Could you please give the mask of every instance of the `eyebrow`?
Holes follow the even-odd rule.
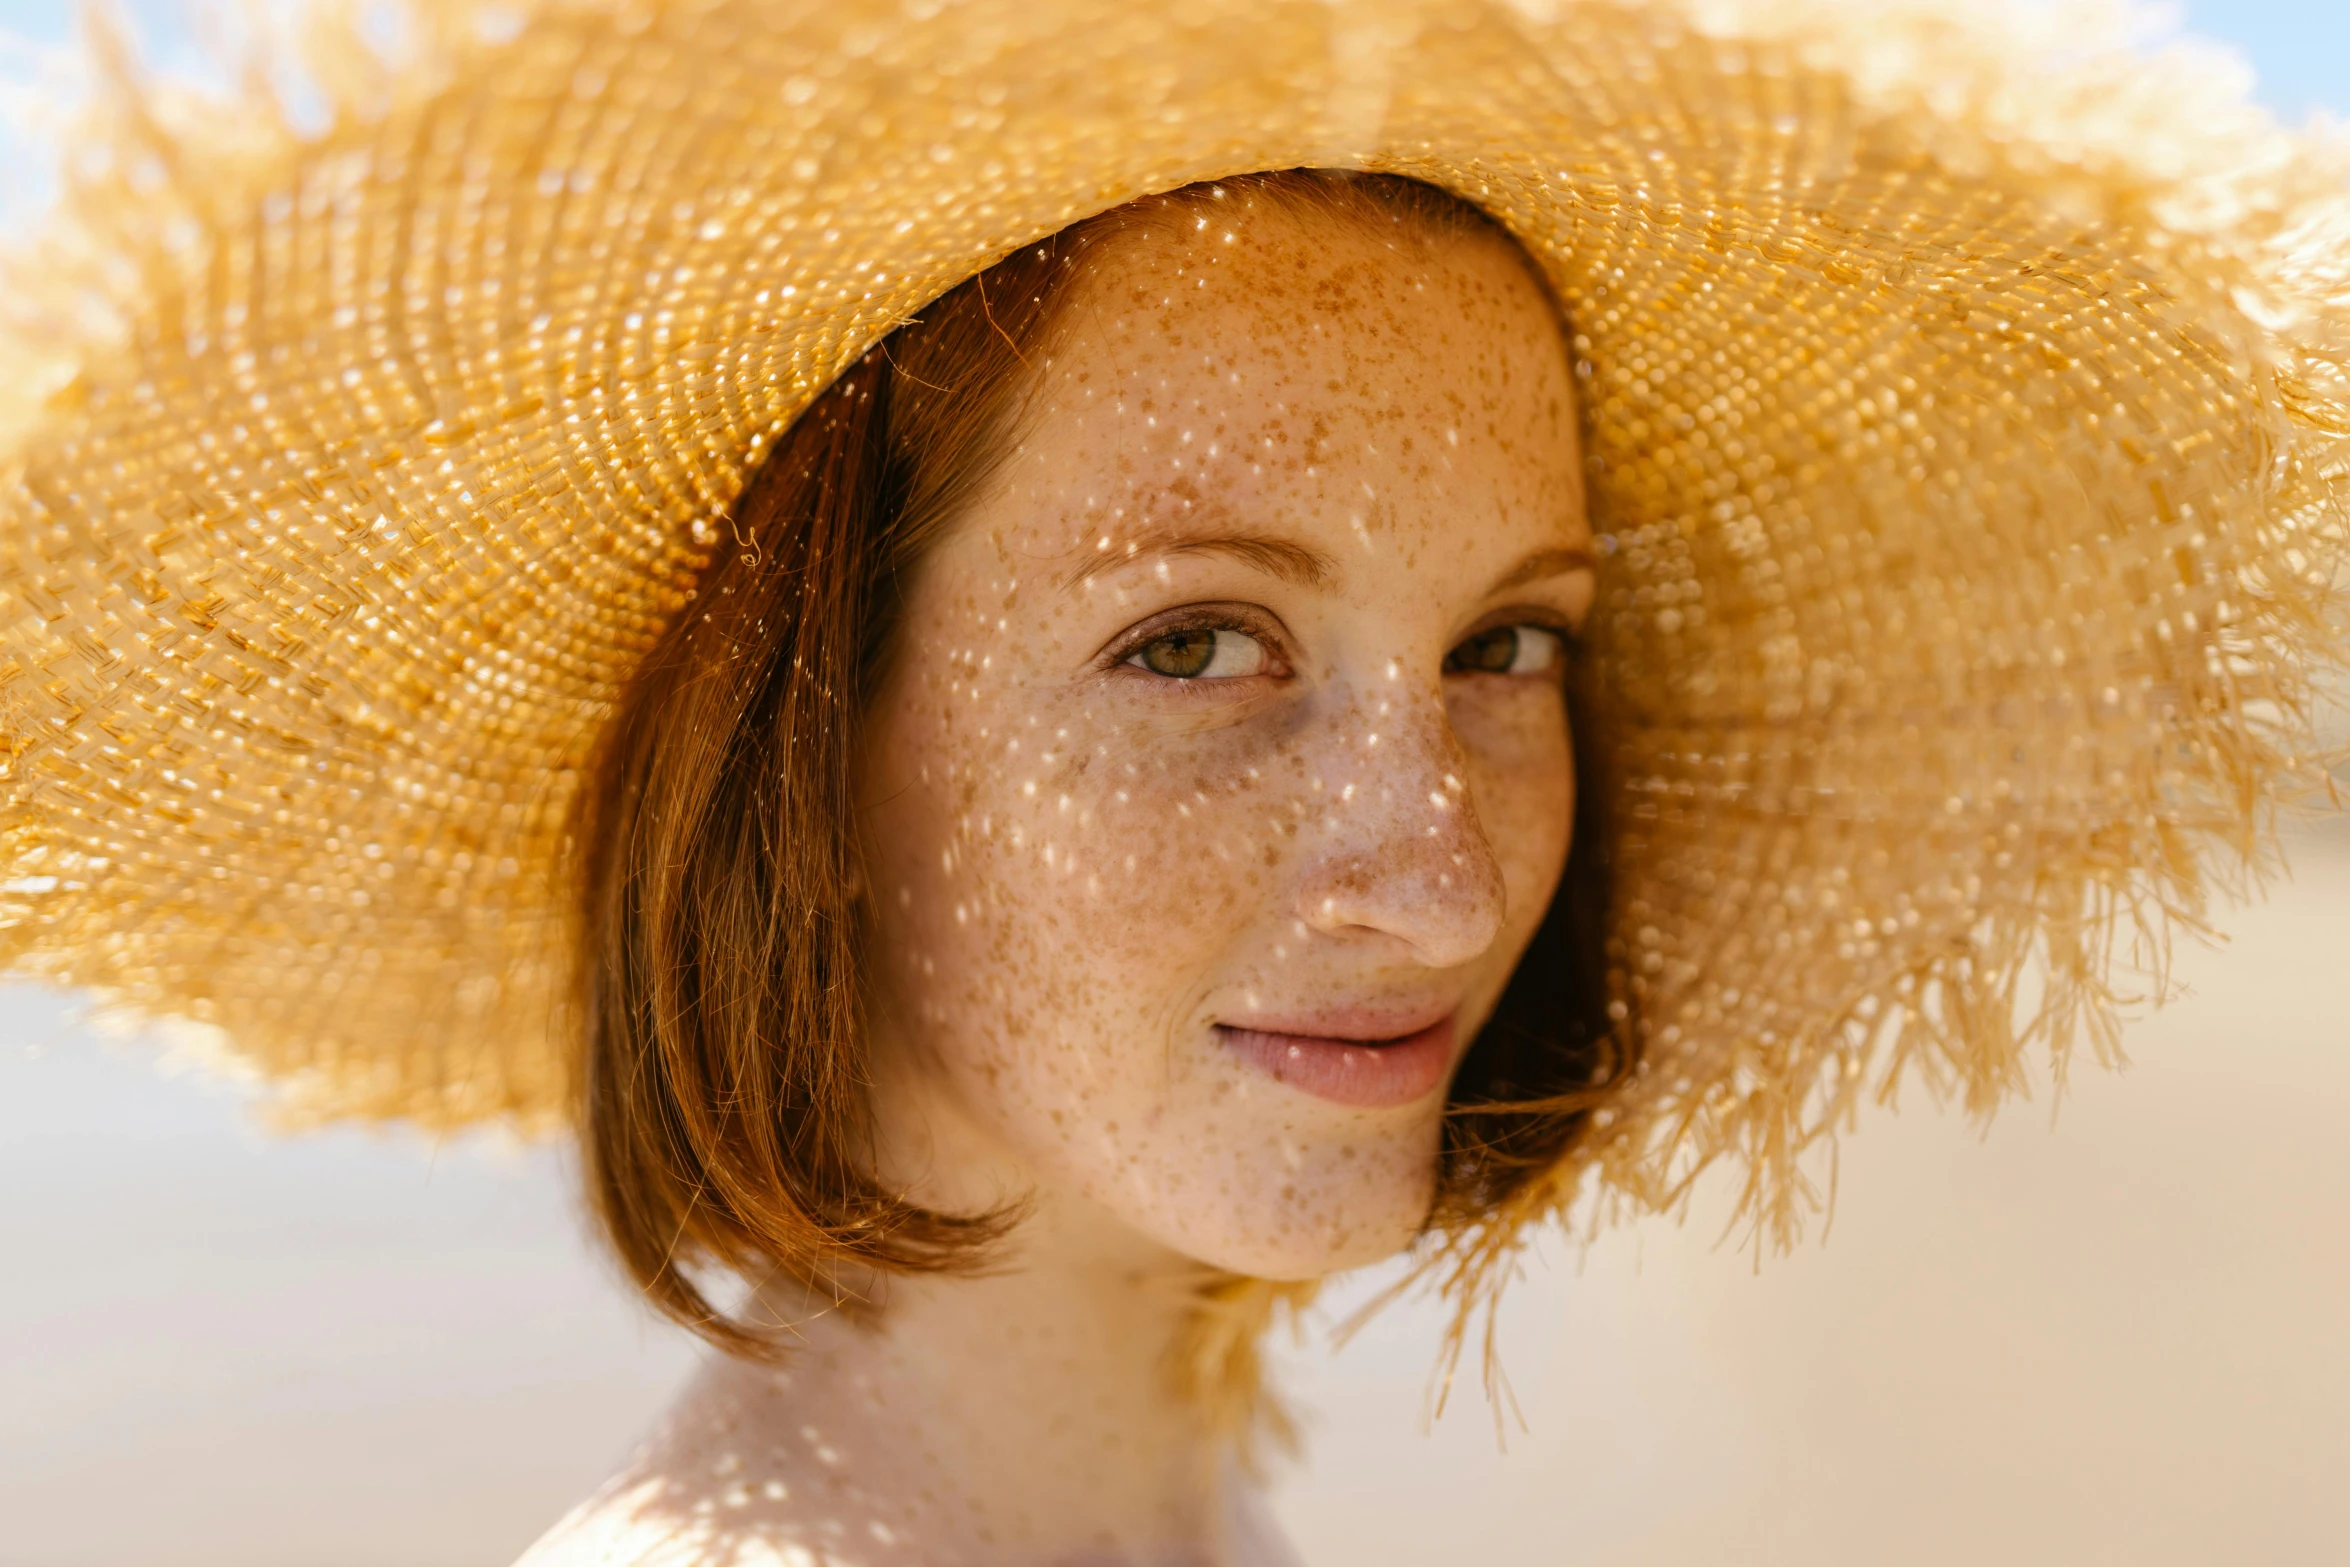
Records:
[[[1538,551],[1526,557],[1497,580],[1491,591],[1497,593],[1538,581],[1580,572],[1596,572],[1598,565],[1597,555],[1589,548],[1563,547]]]
[[[1320,586],[1333,576],[1337,564],[1325,554],[1290,540],[1250,532],[1135,539],[1122,551],[1101,550],[1070,573],[1064,585],[1073,587],[1103,570],[1142,559],[1186,555],[1222,555],[1299,586]]]

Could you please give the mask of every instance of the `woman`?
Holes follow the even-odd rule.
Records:
[[[2107,1039],[2112,938],[2196,909],[2204,848],[2240,850],[2294,771],[2313,667],[2338,652],[2339,200],[2327,169],[2264,127],[2202,116],[2196,142],[2156,144],[2179,99],[2151,64],[2048,63],[1953,7],[1873,19],[1800,7],[1008,6],[794,17],[720,4],[651,13],[556,5],[482,27],[432,11],[399,69],[338,67],[326,132],[122,117],[78,194],[84,264],[53,271],[108,306],[45,361],[72,374],[8,431],[10,964],[213,1025],[304,1113],[578,1119],[598,1212],[648,1297],[728,1350],[627,1470],[538,1547],[534,1561],[1252,1560],[1273,1552],[1225,1455],[1272,1304],[1408,1244],[1470,1313],[1527,1225],[1575,1195],[1667,1206],[1715,1158],[1735,1156],[1752,1220],[1783,1237],[1804,1211],[1802,1152],[1914,1066],[1986,1109],[2016,1083],[2024,1045]]]
[[[648,1294],[733,1349],[791,1330],[782,1368],[721,1361],[616,1485],[541,1550],[552,1561],[648,1553],[711,1495],[743,1497],[731,1529],[814,1546],[843,1507],[913,1559],[1083,1557],[1225,1559],[1219,1430],[1170,1370],[1215,1275],[1304,1281],[1395,1253],[1444,1208],[1481,1211],[1549,1161],[1571,1118],[1446,1118],[1445,1110],[1588,1088],[1606,1030],[1598,931],[1564,899],[1538,956],[1523,964],[1567,862],[1576,790],[1562,681],[1595,587],[1567,350],[1540,275],[1502,231],[1424,185],[1297,175],[1222,181],[1120,209],[997,264],[896,332],[817,400],[767,456],[734,512],[747,547],[720,560],[627,694],[587,804],[596,967],[584,1136],[604,1219]],[[749,1312],[726,1312],[674,1264],[684,1252],[764,1284]]]

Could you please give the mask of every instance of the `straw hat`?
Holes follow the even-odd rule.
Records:
[[[314,18],[303,54],[263,62],[306,111],[116,85],[97,94],[58,217],[17,277],[0,439],[0,965],[207,1026],[307,1114],[552,1122],[565,1105],[566,805],[617,689],[726,537],[725,513],[767,443],[843,365],[927,301],[1016,246],[1138,195],[1242,171],[1320,164],[1408,174],[1481,204],[1546,267],[1573,327],[1606,575],[1596,639],[1612,710],[1619,902],[1614,982],[1646,1057],[1580,1156],[1648,1201],[1717,1154],[1751,1160],[1755,1213],[1782,1212],[1798,1149],[1910,1064],[1988,1104],[2018,1083],[2022,1045],[2102,1033],[2113,944],[2195,916],[2208,872],[2254,853],[2268,801],[2301,778],[2312,679],[2332,656],[2350,399],[2350,213],[2341,166],[2209,85],[2213,73],[2123,49],[2110,30],[1974,0],[874,0],[525,3],[488,12],[415,4],[388,38],[379,7]]]

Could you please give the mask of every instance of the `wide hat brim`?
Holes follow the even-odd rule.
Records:
[[[0,367],[43,394],[0,429],[0,962],[151,1014],[198,1019],[306,1114],[559,1120],[570,1081],[568,803],[617,690],[692,587],[759,452],[843,366],[929,300],[1020,244],[1139,195],[1251,170],[1313,165],[1395,171],[1456,191],[1506,224],[1547,271],[1573,328],[1606,576],[1595,636],[1608,707],[1619,907],[1611,958],[1643,1063],[1549,1195],[1590,1161],[1650,1202],[1718,1154],[1750,1160],[1755,1213],[1783,1212],[1801,1148],[1911,1063],[1989,1103],[2020,1082],[2019,1050],[2105,1018],[2112,943],[2196,910],[2212,854],[2241,856],[2303,754],[2312,676],[2334,654],[2350,311],[2341,167],[2170,65],[1975,4],[1009,0],[703,4],[413,8],[389,63],[366,26],[318,27],[302,64],[326,112],[304,127],[254,99],[200,106],[124,86],[98,105]]]

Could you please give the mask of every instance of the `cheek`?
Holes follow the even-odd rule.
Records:
[[[1088,735],[1089,746],[1055,782],[1056,799],[1072,802],[1062,815],[1077,817],[1067,837],[1079,862],[1067,871],[1067,893],[1088,921],[1087,959],[1110,982],[1156,997],[1169,1012],[1178,1012],[1236,940],[1262,927],[1278,900],[1287,843],[1294,830],[1287,783],[1304,770],[1297,761],[1231,736],[1184,737],[1172,742],[1113,722]]]
[[[1237,937],[1262,925],[1276,893],[1288,818],[1266,786],[1267,770],[1297,770],[1209,736],[1183,739],[1175,762],[1110,714],[1083,712],[962,681],[907,681],[875,768],[877,786],[868,826],[874,893],[876,975],[894,1008],[919,1032],[935,1065],[1001,1099],[994,1119],[1033,1110],[1115,1112],[1111,1101],[1156,1096],[1189,1059],[1167,1046]]]
[[[1509,929],[1527,935],[1539,922],[1561,877],[1570,846],[1576,795],[1571,737],[1563,697],[1553,688],[1537,687],[1466,695],[1448,704],[1448,711],[1469,767],[1480,823],[1499,863],[1508,892]]]

